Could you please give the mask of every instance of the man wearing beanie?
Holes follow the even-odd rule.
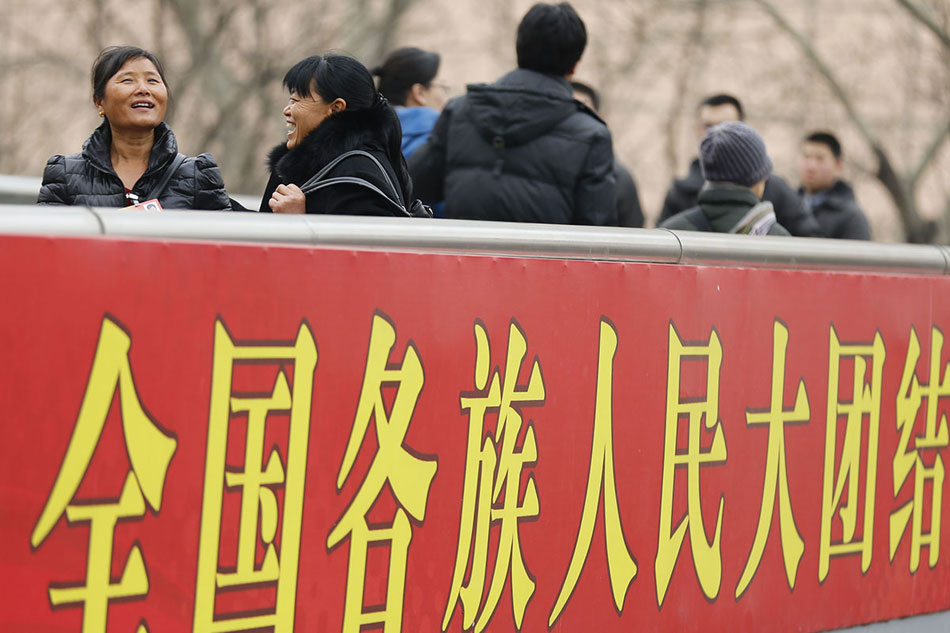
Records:
[[[742,234],[765,235],[791,235],[786,229],[777,223],[772,203],[762,200],[767,177],[771,174],[773,165],[761,136],[750,126],[742,122],[731,121],[718,124],[709,129],[700,144],[700,162],[705,183],[698,196],[698,206],[679,213],[661,223],[660,228]]]

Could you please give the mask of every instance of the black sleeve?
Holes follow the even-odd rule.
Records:
[[[67,180],[65,162],[65,157],[62,155],[55,155],[49,159],[45,167],[44,171],[42,184],[37,201],[38,204],[56,204],[65,205],[72,204],[73,200],[68,197],[66,184]]]
[[[695,205],[695,200],[691,204],[683,204],[688,201],[683,200],[674,183],[668,190],[664,200],[664,204],[661,212],[656,224],[659,227],[661,223],[671,218],[677,214]]]
[[[429,205],[444,200],[444,185],[447,139],[448,131],[453,111],[459,102],[454,100],[448,103],[436,123],[427,141],[413,152],[408,161],[408,166],[413,186],[413,194]]]
[[[274,192],[279,185],[282,184],[276,174],[272,173],[265,188],[260,207],[258,212],[264,212],[271,213],[273,212],[269,205],[269,202]]]
[[[231,210],[230,199],[225,189],[221,172],[213,156],[209,153],[203,153],[195,158],[195,196],[194,209],[203,210]]]
[[[824,233],[818,221],[805,205],[801,197],[780,177],[774,174],[767,179],[763,199],[772,202],[778,223],[787,229],[792,236],[813,237],[823,237]]]
[[[602,125],[594,136],[581,173],[574,190],[574,199],[575,205],[572,224],[611,226],[617,226],[616,192],[613,166],[614,162],[611,136],[606,126]]]
[[[870,227],[866,217],[860,209],[856,208],[853,210],[844,226],[844,230],[841,237],[848,239],[863,240],[871,240],[871,236]]]
[[[615,163],[616,194],[618,221],[618,226],[640,228],[644,227],[644,219],[635,181],[629,171],[619,163]]]

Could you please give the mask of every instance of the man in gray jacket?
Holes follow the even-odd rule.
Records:
[[[444,199],[447,218],[571,224],[617,225],[611,136],[604,122],[591,110],[574,99],[569,81],[588,41],[583,21],[569,4],[535,4],[522,19],[517,34],[518,68],[492,84],[470,85],[466,95],[448,102],[427,143],[414,152],[409,162],[415,195],[426,201]]]

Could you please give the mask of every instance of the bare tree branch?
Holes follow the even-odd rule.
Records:
[[[950,34],[936,23],[932,17],[927,14],[924,10],[911,0],[895,0],[898,4],[909,12],[914,18],[928,29],[933,32],[945,48],[950,49]]]
[[[909,176],[910,186],[915,188],[925,172],[937,155],[940,148],[950,137],[950,121],[945,121],[934,136],[931,143],[923,156]]]
[[[753,0],[771,16],[777,25],[796,41],[803,53],[826,82],[866,142],[872,147],[881,145],[869,125],[857,110],[852,100],[830,67],[819,55],[811,43],[801,32],[791,25],[781,12],[768,0]]]

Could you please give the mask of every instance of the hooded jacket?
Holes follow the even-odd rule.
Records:
[[[125,186],[113,168],[111,160],[111,130],[108,121],[104,121],[83,144],[82,152],[70,155],[56,155],[50,158],[45,168],[38,203],[47,204],[82,205],[100,207],[129,207],[125,192]],[[230,203],[219,168],[211,154],[205,153],[195,157],[189,157],[178,167],[158,200],[164,209],[186,209],[215,210],[230,209]],[[173,131],[164,123],[157,125],[147,168],[132,189],[141,203],[145,201],[178,154],[178,146]]]
[[[359,155],[346,158],[327,173],[326,178],[343,177],[356,177],[367,181],[404,206],[411,195],[411,183],[408,191],[404,190],[396,174],[396,168],[405,172],[404,159],[399,155],[400,165],[394,167],[385,151],[386,143],[381,134],[388,112],[385,107],[357,111],[345,110],[326,119],[292,150],[281,144],[272,149],[268,158],[271,175],[262,199],[260,212],[271,212],[268,202],[279,184],[294,184],[301,187],[335,158],[348,151],[363,150],[374,156],[382,165],[397,191],[393,189],[378,167],[368,158]],[[306,212],[340,215],[400,215],[393,205],[371,190],[355,184],[337,184],[306,194]]]
[[[852,187],[843,181],[838,179],[830,189],[815,197],[815,201],[812,212],[828,238],[871,240],[870,228],[866,217],[858,205]],[[804,198],[804,191],[800,188],[799,192]]]
[[[470,85],[466,95],[448,102],[427,143],[418,149],[410,158],[410,169],[418,196],[425,200],[445,200],[445,214],[450,218],[572,224],[617,225],[611,137],[606,126],[595,113],[573,98],[570,86],[563,78],[518,68],[491,85]]]
[[[395,110],[400,120],[402,131],[402,153],[407,160],[417,148],[426,142],[439,116],[439,112],[432,108],[421,106],[404,107],[396,105]]]
[[[777,221],[793,235],[809,237],[820,237],[824,236],[821,226],[804,205],[794,190],[779,176],[771,173],[766,180],[766,186],[763,199],[772,203]],[[699,193],[706,182],[698,158],[691,163],[687,178],[675,180],[668,191],[660,217],[656,226],[678,213],[696,206]]]
[[[772,210],[772,203],[765,200],[760,201],[752,190],[744,187],[728,185],[705,186],[698,194],[698,206],[681,212],[662,222],[658,227],[675,230],[708,231],[720,233],[732,233],[737,224],[749,218],[751,211],[755,210],[764,216]],[[791,235],[780,223],[774,221],[767,229],[767,235]],[[701,213],[705,218],[705,222],[697,222],[703,218],[696,218],[696,213]]]

